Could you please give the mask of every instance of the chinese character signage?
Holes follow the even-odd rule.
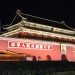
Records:
[[[52,50],[53,48],[54,47],[50,44],[45,44],[37,43],[25,42],[16,42],[8,41],[8,47],[11,48],[18,48],[31,49],[35,49],[42,50],[40,49],[45,50]]]

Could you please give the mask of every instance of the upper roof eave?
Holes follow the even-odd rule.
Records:
[[[22,13],[18,10],[17,12],[18,16],[19,16],[23,19],[18,23],[13,25],[3,29],[9,29],[15,26],[16,25],[21,24],[21,22],[24,18],[25,19],[30,22],[37,23],[43,25],[43,24],[49,26],[59,28],[68,30],[75,31],[75,29],[72,28],[68,26],[63,22],[65,21],[60,22],[52,20],[47,19],[34,16]]]
[[[65,29],[75,31],[75,29],[72,28],[66,25],[64,21],[60,22],[56,21],[43,18],[39,17],[26,14],[22,13],[20,13],[22,12],[18,10],[18,12],[17,12],[20,17],[21,15],[22,19],[23,17],[27,18],[28,21],[36,23],[42,24],[55,27]]]

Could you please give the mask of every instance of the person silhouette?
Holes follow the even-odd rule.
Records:
[[[39,55],[37,61],[40,61],[41,59],[41,57]]]

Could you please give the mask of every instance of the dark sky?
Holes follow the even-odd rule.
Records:
[[[32,0],[28,1],[28,0],[26,2],[26,0],[10,1],[12,0],[9,1],[7,0],[3,1],[4,0],[0,1],[0,18],[1,22],[3,25],[10,24],[16,13],[17,8],[18,9],[22,10],[20,11],[26,14],[30,14],[31,15],[40,17],[45,18],[56,21],[61,22],[61,21],[65,21],[65,23],[69,26],[73,28],[75,28],[75,2],[72,2],[71,0],[71,2],[67,0],[66,2],[66,0],[62,1],[61,0],[59,1],[55,0],[57,1],[45,0],[46,1],[42,0],[38,1],[36,0]]]

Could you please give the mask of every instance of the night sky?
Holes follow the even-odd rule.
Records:
[[[38,1],[34,0],[29,0],[31,1],[26,0],[28,1],[24,0],[16,0],[18,1],[14,0],[16,1],[10,1],[12,0],[8,1],[8,0],[3,1],[4,0],[0,1],[0,16],[1,24],[3,25],[10,24],[14,17],[16,13],[16,12],[17,9],[21,10],[22,13],[29,14],[31,15],[40,17],[56,21],[61,22],[61,21],[65,21],[65,23],[69,26],[73,28],[75,28],[75,2],[72,2],[71,0],[71,2],[67,0],[66,2],[66,0],[62,1],[56,1],[58,0],[55,1],[51,0],[53,1],[49,0],[44,0],[46,1],[42,0]]]

